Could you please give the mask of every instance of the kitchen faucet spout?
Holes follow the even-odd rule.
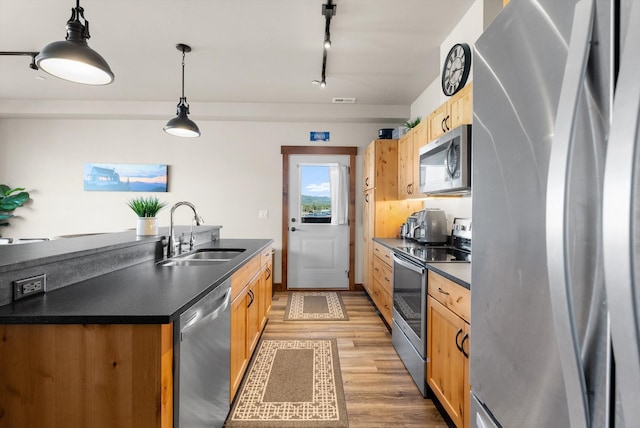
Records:
[[[194,214],[194,218],[197,226],[201,225],[203,221],[202,217],[198,214],[195,206],[191,203],[187,201],[182,201],[173,205],[170,211],[170,234],[168,242],[167,251],[167,258],[170,258],[176,255],[176,248],[174,232],[174,213],[176,209],[180,206],[184,205],[188,206],[192,210]],[[192,249],[194,243],[193,232],[190,239],[190,248]],[[180,254],[182,250],[181,248],[182,242],[178,243],[178,254]]]

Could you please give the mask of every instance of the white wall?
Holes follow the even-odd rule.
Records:
[[[156,195],[170,204],[183,200],[193,201],[206,223],[222,225],[222,238],[274,238],[277,251],[275,265],[275,282],[281,282],[280,262],[281,258],[282,145],[309,145],[309,131],[331,131],[331,142],[312,145],[357,146],[363,148],[376,138],[378,129],[389,125],[365,123],[239,122],[197,121],[204,135],[197,139],[186,139],[169,136],[162,131],[163,120],[0,119],[0,182],[15,187],[26,187],[33,200],[14,212],[20,217],[12,219],[8,228],[3,228],[1,234],[7,237],[52,237],[66,234],[119,231],[136,227],[136,216],[124,202],[140,193],[118,192],[83,192],[83,164],[87,162],[106,163],[156,163],[169,165],[169,192]],[[356,194],[357,243],[361,242],[362,229],[361,193]],[[176,223],[190,224],[189,210],[177,209]],[[360,149],[356,167],[357,189],[361,189],[362,158]],[[159,215],[160,226],[169,225],[169,210],[165,209]],[[263,209],[269,210],[269,219],[258,219],[258,212]],[[362,269],[358,262],[355,278],[361,284]],[[361,260],[360,245],[356,245],[356,260]]]
[[[476,0],[442,44],[440,48],[440,62],[441,68],[447,54],[453,45],[457,43],[468,43],[473,52],[473,46],[485,27],[485,2],[494,4],[495,0]],[[426,119],[431,112],[447,100],[441,88],[441,79],[439,75],[411,105],[411,118],[419,116]],[[447,214],[449,230],[454,217],[472,218],[472,201],[471,196],[457,198],[428,198],[424,200],[424,208],[442,208]],[[473,80],[473,61],[472,65],[468,82]]]

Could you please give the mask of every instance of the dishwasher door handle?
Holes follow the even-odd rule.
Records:
[[[216,302],[220,302],[211,310],[205,314],[201,314],[200,311],[195,312],[180,330],[180,340],[183,341],[193,332],[203,325],[210,323],[216,319],[229,305],[231,294],[231,290],[227,290],[224,295],[219,298]]]

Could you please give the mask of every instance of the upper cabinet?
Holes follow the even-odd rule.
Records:
[[[455,128],[461,124],[472,124],[472,91],[473,85],[470,81],[465,87],[455,94],[446,102],[433,111],[428,117],[429,131],[429,141],[433,141],[443,134],[450,130]]]
[[[428,131],[429,127],[427,121],[422,121],[420,124],[413,128],[398,141],[398,199],[405,199],[422,198],[425,196],[419,192],[419,148],[428,143]]]

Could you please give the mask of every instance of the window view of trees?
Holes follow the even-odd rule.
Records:
[[[330,186],[329,185],[329,171],[327,166],[308,166],[304,165],[301,169],[302,194],[301,195],[301,219],[302,223],[331,223],[331,199],[329,195]]]

